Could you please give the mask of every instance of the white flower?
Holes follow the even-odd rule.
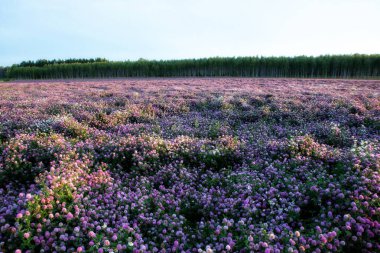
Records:
[[[350,214],[345,214],[343,218],[344,218],[345,221],[349,220],[351,218]]]

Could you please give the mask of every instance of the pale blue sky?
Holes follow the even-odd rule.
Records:
[[[0,65],[5,66],[25,60],[103,57],[112,60],[135,60],[139,58],[160,59],[196,58],[215,56],[279,56],[366,53],[380,53],[380,1],[376,0],[242,0],[126,0],[0,0]]]

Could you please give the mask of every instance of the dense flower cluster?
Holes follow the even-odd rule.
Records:
[[[380,252],[380,246],[380,113],[379,81],[260,79],[165,79],[46,82],[24,82],[0,84],[0,252],[214,252]]]

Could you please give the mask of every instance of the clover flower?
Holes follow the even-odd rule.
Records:
[[[93,238],[97,236],[96,235],[93,231],[91,231],[88,233],[89,237]]]
[[[28,253],[40,248],[46,251],[161,252],[184,251],[217,252],[254,251],[275,252],[340,251],[362,245],[363,251],[375,252],[380,246],[376,239],[380,236],[377,219],[380,209],[375,205],[379,187],[378,169],[380,144],[376,138],[376,126],[373,122],[378,99],[374,95],[377,91],[377,81],[343,81],[345,89],[338,81],[295,80],[217,79],[193,79],[180,80],[161,79],[124,81],[74,81],[50,83],[38,83],[39,92],[24,92],[22,88],[33,91],[36,87],[20,83],[7,89],[1,88],[0,120],[0,180],[5,179],[0,190],[0,238],[2,251],[15,252],[16,248]],[[105,96],[100,90],[107,88],[113,96]],[[351,107],[360,108],[360,113],[351,113]],[[140,96],[131,96],[130,90],[137,90]],[[215,99],[223,91],[223,102]]]

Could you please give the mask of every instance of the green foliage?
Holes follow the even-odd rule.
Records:
[[[236,164],[240,164],[242,158],[239,149],[241,148],[241,144],[236,140],[229,136],[223,136],[211,141],[203,141],[202,146],[194,145],[194,140],[187,140],[185,139],[180,141],[174,151],[177,158],[181,159],[186,166],[200,166],[204,168],[219,171],[223,169],[231,168]]]
[[[82,140],[86,140],[89,136],[88,130],[89,131],[88,127],[79,122],[73,118],[71,117],[66,117],[66,116],[59,119],[55,127],[57,131],[61,132],[66,136],[72,138],[76,138]]]
[[[202,213],[203,207],[196,198],[189,196],[184,199],[181,203],[181,205],[180,214],[184,216],[188,225],[192,226],[190,227],[195,227],[199,221],[203,218],[204,214]]]
[[[328,126],[323,126],[322,128],[317,130],[316,135],[318,139],[319,140],[328,145],[335,147],[350,147],[353,143],[353,142],[349,128],[335,124],[332,124]]]
[[[364,125],[368,127],[372,128],[377,131],[380,131],[380,121],[379,119],[367,117],[367,118],[364,119]]]
[[[211,139],[215,139],[220,136],[221,123],[218,121],[214,122],[214,123],[210,125],[208,135]]]

